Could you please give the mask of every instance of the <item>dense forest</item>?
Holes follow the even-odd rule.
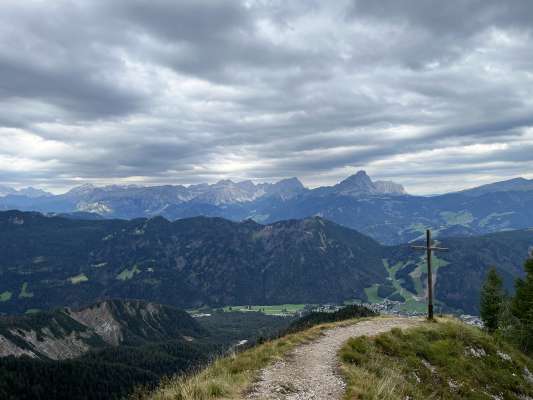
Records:
[[[127,221],[113,220],[77,220],[12,211],[0,213],[0,313],[13,314],[61,306],[80,307],[102,299],[117,298],[134,298],[186,308],[251,304],[300,304],[339,303],[349,300],[389,299],[415,303],[425,294],[423,255],[406,245],[387,247],[362,234],[318,217],[280,222],[270,225],[261,225],[252,221],[237,223],[218,218],[199,217],[171,222],[159,217]],[[488,267],[497,266],[506,286],[512,290],[514,278],[524,275],[520,265],[533,241],[533,230],[522,230],[497,233],[478,237],[442,238],[440,243],[451,251],[439,254],[435,264],[435,296],[444,310],[478,314],[479,290]],[[368,296],[377,287],[375,296]]]
[[[121,399],[139,386],[153,387],[162,377],[186,372],[205,364],[213,357],[223,353],[242,340],[247,340],[251,345],[259,338],[274,336],[289,325],[294,319],[287,317],[269,316],[256,312],[214,312],[211,316],[196,319],[209,333],[206,337],[189,342],[185,340],[169,340],[137,346],[119,346],[93,351],[73,360],[58,361],[33,359],[25,356],[20,358],[10,357],[0,358],[0,400],[46,400],[50,399],[65,400],[79,399],[84,400],[109,400]]]

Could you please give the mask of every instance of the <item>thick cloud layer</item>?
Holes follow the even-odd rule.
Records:
[[[414,193],[443,192],[516,176],[533,177],[533,3],[527,0],[495,1],[481,0],[433,1],[396,0],[327,2],[266,0],[232,1],[182,0],[84,0],[30,1],[4,0],[0,18],[0,183],[60,190],[82,182],[159,184],[213,181],[223,178],[273,180],[298,175],[308,186],[331,184],[363,167],[375,178],[393,178]]]

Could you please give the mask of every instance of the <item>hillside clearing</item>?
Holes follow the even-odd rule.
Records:
[[[281,304],[279,305],[247,305],[227,306],[222,309],[226,312],[236,311],[243,312],[261,312],[268,315],[294,315],[299,312],[304,310],[307,304]]]

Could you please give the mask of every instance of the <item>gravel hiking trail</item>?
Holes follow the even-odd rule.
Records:
[[[394,328],[407,328],[420,324],[421,318],[392,317],[390,318],[378,318],[366,320],[347,326],[334,328],[324,331],[324,335],[309,343],[297,346],[285,359],[263,369],[258,382],[254,385],[250,393],[245,398],[249,400],[340,400],[345,393],[345,385],[339,373],[339,362],[337,354],[340,349],[349,338],[366,335],[373,336],[390,330]]]

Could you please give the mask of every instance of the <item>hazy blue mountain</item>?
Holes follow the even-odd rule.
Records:
[[[28,188],[18,189],[17,194],[31,198],[35,198],[48,197],[53,196],[53,194],[44,190],[31,187],[26,187]]]
[[[512,179],[493,183],[462,191],[459,193],[465,194],[471,196],[477,196],[489,193],[505,192],[514,191],[533,191],[533,179],[529,180],[521,177]]]
[[[160,216],[173,220],[198,216],[219,217],[236,221],[252,219],[260,223],[270,223],[283,220],[319,216],[366,234],[384,244],[397,244],[419,239],[427,228],[432,228],[436,237],[464,235],[477,235],[508,230],[528,228],[533,226],[533,180],[519,178],[487,185],[464,191],[429,197],[408,195],[402,185],[387,181],[373,181],[363,170],[335,185],[310,189],[305,188],[297,178],[288,179],[272,184],[266,183],[256,184],[250,181],[236,182],[225,180],[211,185],[205,184],[186,186],[163,186],[145,187],[132,185],[99,187],[84,185],[73,189],[62,195],[33,198],[16,193],[0,197],[0,210],[15,209],[48,213],[76,215],[86,215],[97,214],[103,217],[129,219]]]
[[[10,187],[2,185],[0,185],[0,196],[4,196],[16,193],[16,190]]]
[[[234,204],[248,203],[260,198],[275,198],[287,200],[306,190],[297,178],[292,178],[273,183],[267,183],[255,184],[251,181],[234,182],[230,180],[223,180],[211,185],[206,184],[192,185],[187,187],[179,185],[175,186],[170,185],[145,187],[133,185],[115,185],[98,187],[88,184],[73,188],[65,194],[54,196],[42,196],[37,198],[35,190],[16,191],[5,189],[5,196],[0,199],[0,209],[22,209],[20,210],[61,213],[86,212],[98,213],[103,216],[110,217],[131,218],[163,215],[166,209],[172,206],[183,204],[205,204],[218,207]]]
[[[385,298],[405,300],[407,309],[423,309],[425,290],[425,266],[423,254],[412,250],[408,245],[384,246],[367,236],[318,217],[284,221],[263,225],[250,220],[234,222],[219,218],[196,217],[171,222],[163,218],[124,220],[94,220],[47,217],[40,214],[13,211],[0,213],[0,312],[12,313],[63,306],[79,307],[106,298],[135,298],[182,307],[254,304],[321,303]],[[478,237],[443,238],[441,243],[451,249],[436,258],[436,296],[443,308],[476,312],[480,287],[487,269],[492,265],[497,266],[504,277],[508,288],[512,288],[512,280],[521,274],[522,266],[533,243],[533,229],[506,232]]]
[[[10,195],[21,196],[29,198],[37,198],[44,197],[53,196],[53,194],[37,188],[29,187],[23,188],[18,190],[4,185],[0,185],[0,197],[4,197]]]
[[[458,235],[476,235],[507,230],[528,228],[533,226],[533,191],[502,191],[474,196],[459,193],[455,193],[432,197],[410,196],[369,196],[360,198],[332,193],[317,193],[312,192],[299,196],[289,201],[265,204],[257,213],[263,217],[261,221],[266,223],[289,218],[302,218],[312,215],[317,215],[364,233],[385,244],[395,244],[415,240],[423,236],[425,229],[431,228],[437,238]]]

